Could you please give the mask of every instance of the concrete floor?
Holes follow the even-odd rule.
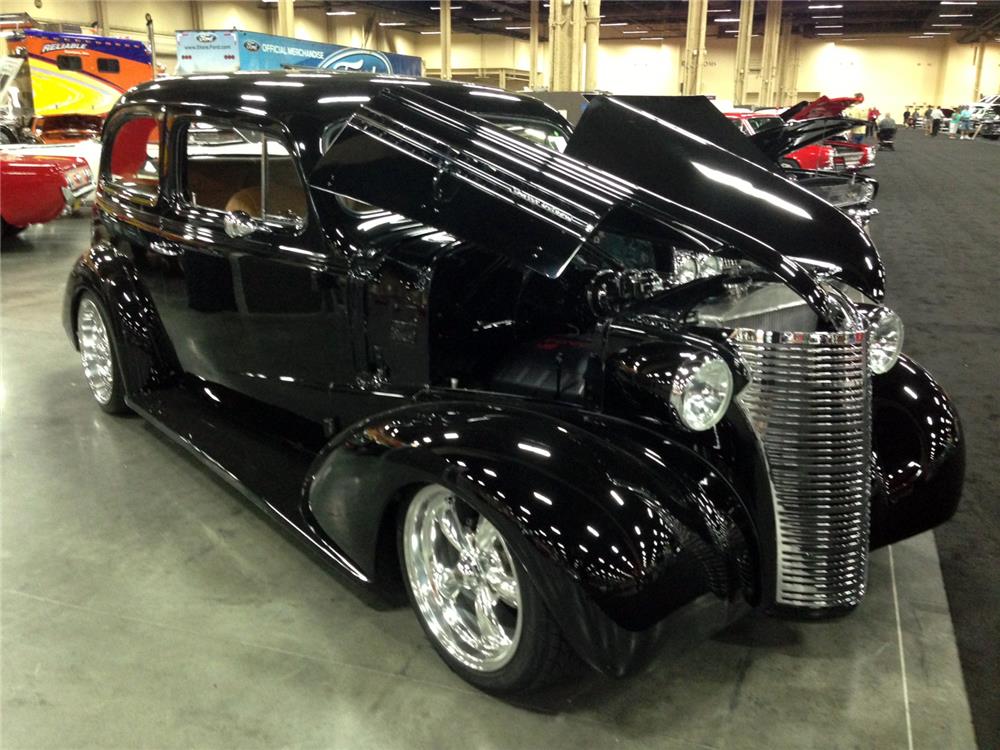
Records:
[[[349,748],[739,748],[973,748],[973,730],[934,538],[930,533],[874,554],[868,599],[854,615],[834,622],[802,624],[746,616],[725,627],[726,608],[706,599],[675,615],[668,647],[644,673],[621,682],[591,676],[521,704],[505,703],[477,693],[451,674],[431,650],[409,610],[380,612],[367,608],[271,528],[249,504],[137,418],[109,418],[94,406],[59,320],[61,290],[72,261],[88,240],[86,219],[62,219],[5,244],[0,270],[3,402],[0,553],[0,671],[2,748],[344,747]]]

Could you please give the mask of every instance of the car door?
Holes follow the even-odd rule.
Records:
[[[179,115],[171,126],[176,168],[173,204],[164,212],[162,226],[165,251],[179,258],[182,273],[164,293],[169,298],[163,324],[182,327],[188,334],[178,355],[185,370],[264,402],[320,422],[328,413],[330,384],[351,378],[355,367],[346,311],[346,264],[327,244],[317,222],[311,219],[311,209],[291,139],[274,123]]]

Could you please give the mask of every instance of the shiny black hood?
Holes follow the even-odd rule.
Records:
[[[738,248],[757,245],[835,277],[879,300],[884,294],[884,270],[877,251],[864,230],[848,216],[814,194],[755,161],[735,154],[711,138],[721,124],[733,129],[722,114],[704,97],[660,97],[656,114],[615,98],[597,97],[588,106],[568,145],[567,154],[621,177],[682,208],[693,223]]]
[[[360,108],[333,141],[309,178],[312,189],[359,199],[500,252],[545,275],[557,277],[602,227],[652,229],[680,246],[743,256],[772,272],[816,306],[823,296],[805,265],[824,270],[878,299],[882,292],[881,263],[863,230],[838,210],[760,164],[741,157],[689,129],[612,98],[598,97],[588,107],[564,155],[532,144],[481,119],[417,92],[384,91]],[[685,98],[688,106],[713,108],[705,99]]]

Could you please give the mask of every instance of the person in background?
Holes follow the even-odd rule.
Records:
[[[961,107],[954,109],[949,121],[949,139],[957,139],[959,132],[959,127],[961,116]]]
[[[865,135],[868,137],[872,137],[875,133],[877,120],[880,113],[878,109],[874,107],[869,108],[867,114]]]
[[[855,122],[851,129],[851,140],[855,143],[860,143],[864,140],[867,124],[864,118],[866,113],[858,107],[848,109],[845,114]]]
[[[944,113],[937,104],[930,112],[931,130],[930,134],[932,137],[936,137],[940,131],[941,125],[944,119]]]
[[[897,122],[891,117],[891,113],[887,112],[878,123],[877,126],[879,130],[897,130]]]
[[[910,109],[905,109],[903,116],[903,127],[909,127],[911,114]]]
[[[933,108],[929,105],[924,112],[924,127],[926,135],[930,135],[932,130],[932,118]]]
[[[971,140],[972,138],[973,125],[971,108],[967,106],[963,106],[961,110],[959,126],[960,139],[964,140],[966,139]]]

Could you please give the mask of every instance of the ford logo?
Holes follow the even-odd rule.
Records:
[[[260,47],[260,43],[255,40],[246,40],[243,45],[246,50],[250,52],[255,52],[259,51]]]
[[[332,54],[323,60],[318,67],[326,69],[383,74],[391,74],[393,70],[390,61],[384,54],[375,51],[356,49],[345,49]]]
[[[199,43],[210,43],[214,42],[217,38],[215,34],[209,33],[199,33],[196,38]]]

